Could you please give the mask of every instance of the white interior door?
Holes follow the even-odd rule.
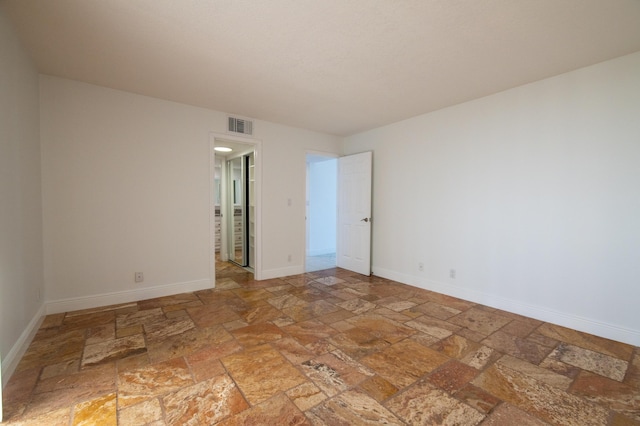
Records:
[[[372,151],[338,158],[338,227],[337,266],[365,275],[370,275],[371,271],[371,190],[372,168]]]

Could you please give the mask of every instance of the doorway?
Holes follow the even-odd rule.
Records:
[[[306,182],[307,186],[306,195],[306,243],[305,272],[312,272],[336,267],[337,219],[337,158],[332,154],[308,153],[306,157]]]
[[[260,198],[261,142],[254,139],[231,135],[210,133],[211,170],[210,193],[212,197],[210,208],[211,237],[210,248],[210,272],[212,287],[215,287],[216,274],[224,277],[229,272],[251,274],[250,279],[260,279],[261,274],[260,229]]]
[[[225,222],[228,237],[226,258],[237,265],[253,271],[255,256],[255,202],[254,198],[255,190],[255,156],[253,151],[228,159],[226,163],[227,177],[226,181],[227,187],[226,217],[228,218]]]

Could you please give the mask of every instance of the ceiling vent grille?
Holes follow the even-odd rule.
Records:
[[[228,122],[228,131],[236,133],[239,133],[247,135],[252,135],[253,131],[253,122],[248,120],[233,117],[229,117]]]

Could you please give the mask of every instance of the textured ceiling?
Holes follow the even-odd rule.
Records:
[[[245,116],[338,135],[352,134],[613,58],[640,50],[640,0],[209,0],[1,0],[4,8],[41,73],[48,74]]]

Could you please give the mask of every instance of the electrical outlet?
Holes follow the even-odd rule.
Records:
[[[144,281],[144,277],[143,272],[135,272],[134,278],[136,283],[140,283]]]
[[[288,262],[290,263],[292,260],[292,256],[290,253],[287,258]]]
[[[418,271],[423,272],[424,270],[424,264],[423,262],[419,262],[418,265]]]
[[[452,279],[455,279],[456,277],[456,270],[454,269],[450,269],[449,273],[449,277]]]

